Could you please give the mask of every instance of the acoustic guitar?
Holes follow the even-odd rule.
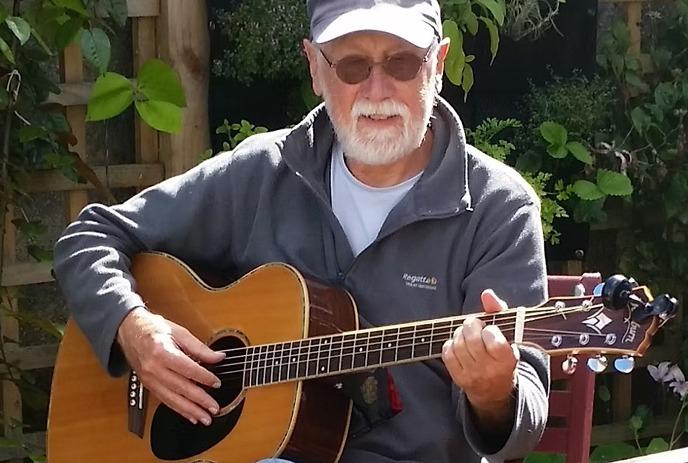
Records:
[[[302,463],[335,463],[339,459],[346,439],[352,404],[338,388],[337,375],[440,357],[442,345],[466,317],[459,316],[358,330],[356,306],[351,296],[345,291],[306,278],[293,267],[279,263],[263,265],[229,286],[214,289],[177,258],[161,253],[145,253],[134,257],[132,270],[139,291],[150,310],[185,327],[215,350],[225,352],[226,359],[209,367],[222,381],[221,389],[209,391],[222,407],[210,426],[194,425],[161,403],[143,387],[134,372],[122,378],[112,378],[103,371],[86,339],[72,321],[68,323],[55,365],[48,422],[47,453],[50,463],[99,462],[123,462],[254,463],[260,459],[277,456]],[[676,301],[666,294],[653,301],[648,290],[618,276],[607,281],[600,296],[556,298],[533,308],[513,308],[494,314],[476,314],[488,324],[496,324],[510,341],[534,346],[553,354],[617,354],[618,370],[629,371],[629,359],[643,354],[650,344],[651,336],[675,313]],[[605,364],[601,356],[596,358],[593,368]]]

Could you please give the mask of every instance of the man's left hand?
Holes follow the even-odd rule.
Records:
[[[500,428],[512,422],[514,404],[513,393],[516,382],[516,369],[519,358],[519,350],[509,343],[497,325],[487,325],[477,317],[471,316],[464,320],[463,325],[456,329],[452,338],[443,344],[442,359],[455,384],[463,389],[475,413],[481,428],[488,429],[495,426]],[[484,312],[493,313],[507,308],[506,303],[497,297],[493,291],[489,289],[480,294]]]

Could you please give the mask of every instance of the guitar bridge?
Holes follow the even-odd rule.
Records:
[[[147,401],[147,395],[143,386],[135,371],[131,370],[127,384],[127,397],[128,419],[128,430],[139,437],[143,438],[145,423],[145,416]]]

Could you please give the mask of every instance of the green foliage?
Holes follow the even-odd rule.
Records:
[[[54,70],[58,55],[73,42],[80,47],[84,60],[98,76],[88,110],[89,120],[102,120],[117,115],[133,102],[140,106],[139,111],[146,122],[162,130],[173,131],[178,129],[184,100],[183,93],[176,74],[164,64],[154,61],[141,68],[136,86],[123,76],[108,71],[111,53],[110,35],[114,24],[122,27],[128,18],[126,0],[38,0],[30,2],[14,0],[0,4],[0,107],[3,114],[0,130],[2,137],[0,157],[0,270],[4,254],[2,240],[5,230],[5,213],[12,206],[18,218],[12,221],[31,256],[38,261],[52,261],[52,252],[41,245],[45,227],[41,222],[27,217],[20,201],[30,201],[31,197],[24,191],[22,186],[27,174],[37,169],[57,169],[73,181],[84,182],[83,178],[93,178],[93,172],[71,147],[86,140],[77,140],[62,112],[45,103],[51,93],[60,94]],[[4,336],[0,341],[0,363],[3,367],[0,379],[14,383],[21,391],[23,405],[44,414],[48,401],[47,392],[31,373],[8,361],[7,346],[13,342]],[[13,299],[3,294],[0,310],[4,315],[15,318],[21,326],[34,327],[60,340],[63,328],[26,310],[20,311],[9,305]],[[28,442],[5,438],[0,445],[21,448],[32,461],[45,461],[45,456]],[[23,427],[21,422],[6,423],[12,426]]]
[[[226,135],[227,140],[222,143],[223,151],[228,151],[233,149],[242,141],[256,134],[268,132],[266,127],[256,126],[245,120],[243,120],[239,123],[231,123],[226,119],[224,119],[223,124],[216,129],[216,134],[222,134]],[[212,149],[208,149],[201,157],[201,161],[207,159],[214,155]]]
[[[139,71],[135,84],[119,74],[108,72],[103,74],[96,81],[88,104],[87,121],[98,121],[114,117],[126,110],[134,101],[137,112],[146,123],[157,130],[173,134],[181,129],[182,109],[186,104],[184,93],[179,79],[176,73],[170,66],[158,59],[152,59],[143,65]]]
[[[283,79],[303,80],[307,77],[305,61],[300,48],[302,39],[308,36],[308,24],[306,13],[305,2],[298,0],[248,0],[241,2],[235,2],[226,9],[216,12],[216,25],[227,42],[223,58],[212,63],[213,74],[236,80],[247,85],[258,79],[272,80]]]
[[[630,47],[630,36],[627,26],[619,21],[601,41],[598,62],[615,84],[618,103],[614,107],[614,132],[605,147],[623,165],[634,186],[632,201],[629,205],[630,221],[628,229],[623,231],[625,246],[621,248],[621,270],[654,287],[661,287],[662,291],[681,292],[688,282],[688,246],[686,242],[688,231],[688,213],[684,205],[688,200],[688,131],[685,123],[688,110],[688,29],[688,0],[675,0],[673,6],[661,15],[648,15],[651,33],[643,43],[651,59],[649,63],[642,64]]]
[[[558,202],[568,199],[569,193],[562,183],[556,183],[554,192],[548,192],[547,187],[551,179],[551,174],[543,172],[519,171],[523,178],[533,187],[541,202],[541,216],[544,239],[554,244],[559,242],[560,233],[554,229],[553,223],[556,218],[567,217],[566,211]],[[521,121],[513,119],[500,120],[489,118],[484,121],[474,130],[467,130],[467,139],[477,148],[501,162],[508,163],[509,156],[515,148],[514,144],[502,138],[504,131],[509,129],[514,130],[522,127]]]
[[[443,23],[443,31],[445,36],[450,38],[450,46],[445,63],[445,73],[450,82],[462,88],[466,97],[474,83],[474,72],[470,63],[475,59],[474,55],[465,53],[464,44],[464,34],[477,35],[481,21],[487,30],[490,38],[490,49],[493,62],[498,51],[500,38],[499,27],[503,26],[506,13],[506,5],[504,0],[444,0],[440,2],[445,19]]]

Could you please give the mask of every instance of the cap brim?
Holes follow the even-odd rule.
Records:
[[[321,30],[312,31],[314,43],[324,43],[354,32],[371,31],[384,32],[398,37],[420,48],[428,48],[432,43],[435,36],[434,29],[430,25],[415,19],[410,19],[408,14],[400,8],[385,8],[384,12],[374,12],[369,9],[361,9],[348,12],[337,17],[332,22],[326,22]]]

